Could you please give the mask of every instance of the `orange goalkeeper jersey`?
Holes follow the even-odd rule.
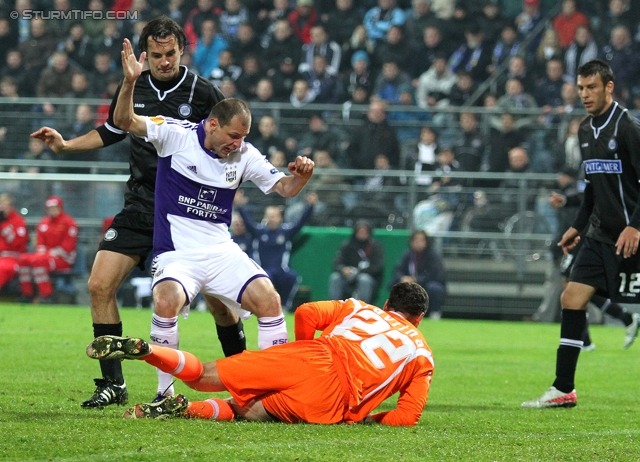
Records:
[[[399,391],[398,405],[394,410],[373,415],[375,421],[390,425],[416,425],[426,403],[434,366],[432,354],[423,336],[418,329],[396,312],[387,311],[354,299],[342,301],[328,301],[309,303],[300,306],[295,313],[295,340],[309,340],[314,338],[316,330],[321,330],[322,334],[317,340],[327,344],[334,356],[336,366],[350,387],[349,408],[345,416],[344,422],[360,422],[385,400]]]

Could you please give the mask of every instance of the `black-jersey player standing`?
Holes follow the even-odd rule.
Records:
[[[601,60],[593,60],[579,67],[577,81],[580,97],[589,115],[580,125],[578,135],[585,173],[586,187],[580,209],[573,224],[558,243],[566,254],[577,245],[582,231],[590,224],[571,271],[568,284],[561,296],[562,312],[560,345],[557,351],[556,378],[553,384],[540,398],[523,403],[523,407],[572,407],[578,403],[574,382],[577,363],[582,343],[582,336],[586,323],[585,305],[596,292],[617,301],[637,304],[640,300],[640,256],[637,252],[640,238],[640,123],[613,99],[614,77],[610,67]]]
[[[94,262],[88,284],[90,295],[94,337],[102,335],[122,335],[122,326],[116,301],[116,290],[135,266],[143,268],[147,256],[152,248],[154,197],[157,165],[157,156],[155,147],[139,138],[131,137],[130,170],[131,176],[127,183],[124,208],[115,218],[110,228],[105,232]],[[179,25],[164,15],[149,22],[142,32],[139,43],[142,51],[146,51],[150,69],[142,74],[136,82],[134,108],[137,114],[149,116],[160,115],[197,122],[207,118],[212,107],[225,97],[213,84],[180,66],[180,58],[187,41],[185,34]],[[101,148],[123,140],[127,134],[115,126],[112,118],[118,94],[113,97],[108,122],[83,136],[66,142],[56,130],[45,127],[30,135],[44,140],[56,153],[67,153]],[[102,378],[96,380],[96,389],[92,397],[81,404],[85,408],[101,408],[108,405],[126,403],[128,395],[119,359],[100,362]],[[226,356],[245,350],[246,345],[241,321],[217,300],[207,297],[210,309],[216,321],[217,331]]]

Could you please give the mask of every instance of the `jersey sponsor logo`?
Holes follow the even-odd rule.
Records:
[[[610,139],[607,146],[608,146],[609,150],[614,151],[617,149],[617,143],[615,139],[613,138],[611,139]]]
[[[199,200],[209,202],[213,202],[215,199],[217,193],[216,189],[203,186],[201,186],[198,197]]]
[[[165,121],[166,120],[162,117],[158,116],[153,116],[155,117],[150,117],[150,120],[156,124],[159,125],[163,124]]]
[[[134,106],[134,108],[144,108],[145,106],[145,104],[143,103],[135,103]]]
[[[194,165],[190,166],[187,166],[187,169],[191,171],[196,174],[197,174],[197,170],[196,166],[192,166]]]
[[[104,236],[104,240],[107,241],[112,241],[116,239],[118,234],[116,230],[112,228],[110,228],[105,232]]]
[[[178,111],[178,112],[182,117],[187,118],[192,114],[192,109],[190,105],[186,103],[184,103],[179,106]]]
[[[270,170],[270,174],[272,174],[272,175],[277,173],[280,171],[276,168],[274,168]]]
[[[612,160],[594,159],[590,160],[584,161],[585,174],[605,173],[610,174],[622,174],[622,165],[621,160]]]

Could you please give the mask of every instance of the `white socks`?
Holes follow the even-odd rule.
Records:
[[[179,342],[178,321],[178,317],[164,318],[159,316],[154,313],[152,317],[151,330],[150,338],[152,344],[168,347],[174,349],[178,349]],[[173,376],[157,369],[158,381],[158,393],[167,396],[174,395],[174,388],[172,384],[175,379]]]
[[[285,319],[283,314],[275,317],[262,317],[258,318],[258,345],[260,350],[262,350],[276,345],[283,344],[288,342],[288,336]]]

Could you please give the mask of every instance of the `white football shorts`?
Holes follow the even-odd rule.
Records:
[[[187,298],[187,302],[180,312],[186,318],[189,313],[190,303],[199,292],[216,297],[243,319],[247,319],[252,313],[241,308],[241,299],[245,289],[251,281],[259,277],[268,277],[263,269],[245,253],[232,240],[228,242],[211,246],[205,246],[197,252],[171,251],[160,254],[153,260],[153,287],[160,282],[166,280],[174,280],[183,286]]]

